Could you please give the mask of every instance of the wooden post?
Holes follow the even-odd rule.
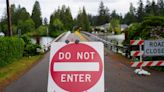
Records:
[[[8,18],[7,16],[8,20],[8,36],[12,36],[12,30],[11,23],[12,25],[11,20],[10,7],[10,5],[9,0],[6,0],[7,8],[7,14]]]

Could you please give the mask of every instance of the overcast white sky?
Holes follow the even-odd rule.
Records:
[[[112,10],[116,10],[117,12],[122,14],[123,16],[129,9],[130,2],[132,2],[135,7],[138,6],[138,1],[140,0],[38,0],[40,3],[42,14],[43,19],[45,17],[47,17],[49,20],[49,16],[53,13],[54,10],[58,8],[58,6],[60,6],[65,5],[70,7],[72,12],[73,17],[76,17],[78,13],[79,8],[83,8],[81,7],[85,6],[86,10],[87,13],[95,15],[98,13],[98,8],[101,1],[103,1],[105,6],[106,6],[110,9],[110,13]],[[21,6],[26,8],[29,13],[30,11],[30,15],[31,14],[33,6],[33,5],[36,0],[10,0],[11,5],[12,4],[15,4],[16,6],[20,4]],[[6,5],[6,0],[0,0],[0,19],[5,11]],[[143,2],[146,2],[146,0],[143,0]],[[151,1],[153,0],[149,0]]]

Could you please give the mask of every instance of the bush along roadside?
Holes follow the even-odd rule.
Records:
[[[0,37],[0,67],[3,67],[23,57],[23,56],[28,57],[28,56],[32,56],[40,54],[41,53],[37,52],[37,49],[41,49],[41,46],[37,44],[33,44],[31,41],[30,37],[29,37],[25,35],[21,36],[21,38],[13,37]]]
[[[29,37],[25,35],[21,37],[24,41],[25,43],[24,51],[23,56],[32,56],[40,54],[41,53],[37,52],[37,49],[41,49],[41,46],[37,44],[33,44],[30,38],[31,37]]]
[[[40,61],[41,58],[42,60],[43,55],[38,52],[37,53],[37,48],[40,48],[40,46],[36,44],[32,44],[30,37],[26,36],[21,36],[20,38],[16,37],[0,37],[0,92],[9,84],[14,80],[18,79],[23,74]]]
[[[14,37],[0,37],[0,67],[2,67],[11,63],[16,60],[20,59],[23,55],[25,43],[24,43],[23,39]]]

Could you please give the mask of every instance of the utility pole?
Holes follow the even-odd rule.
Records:
[[[7,9],[7,13],[8,23],[8,36],[12,36],[12,31],[11,22],[11,18],[10,9],[10,5],[9,0],[6,0]]]

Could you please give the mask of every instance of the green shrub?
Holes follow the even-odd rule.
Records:
[[[18,59],[22,57],[23,56],[24,46],[25,43],[24,42],[21,38],[11,37],[0,37],[0,67],[4,66],[13,62],[13,61]]]
[[[164,17],[158,16],[151,16],[153,17],[148,17],[144,19],[141,23],[135,23],[130,25],[126,31],[127,33],[127,37],[125,41],[124,40],[124,44],[129,44],[130,42],[130,40],[136,40],[140,38],[145,40],[154,39],[164,38],[164,34],[163,30],[164,26]]]
[[[38,51],[37,53],[37,48],[41,49],[40,45],[36,44],[34,44],[31,42],[31,38],[29,36],[25,35],[24,34],[21,38],[24,40],[25,44],[23,56],[32,56],[40,54],[39,53]]]
[[[41,49],[39,48],[41,48],[39,45],[35,44],[26,44],[24,52],[24,54],[22,55],[27,56],[32,56],[40,54],[39,53],[38,51],[37,53],[37,48]]]
[[[21,36],[21,37],[24,41],[26,46],[27,43],[28,44],[32,44],[31,39],[29,36],[25,35]]]

